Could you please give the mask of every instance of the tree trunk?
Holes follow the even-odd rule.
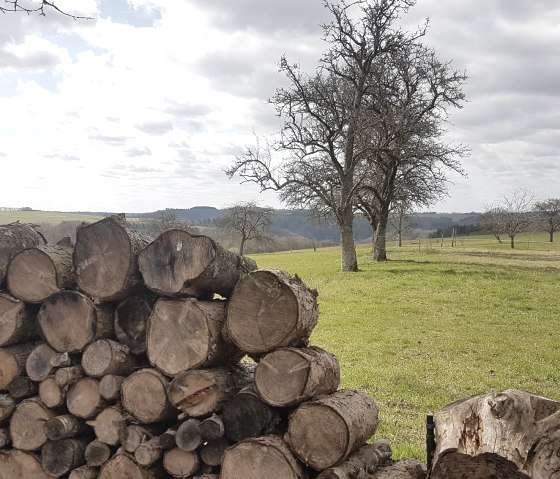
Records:
[[[169,402],[167,396],[168,380],[159,371],[152,369],[142,369],[132,374],[123,382],[121,392],[122,406],[141,423],[150,423],[159,422],[176,417],[178,413]]]
[[[85,464],[85,459],[84,454],[86,446],[86,441],[73,438],[69,439],[64,439],[57,441],[47,441],[41,449],[41,464],[44,471],[53,476],[58,477],[68,473],[75,468]]]
[[[510,245],[511,249],[514,249],[515,248],[514,241],[514,236],[510,236]]]
[[[283,407],[298,404],[320,394],[329,394],[336,391],[340,382],[340,370],[338,361],[334,355],[318,347],[311,347],[307,348],[284,348],[278,349],[264,356],[258,364],[255,373],[255,386],[261,398],[270,405],[277,407]]]
[[[68,291],[51,295],[41,306],[37,318],[42,334],[49,345],[58,352],[79,352],[96,339],[112,335],[113,329],[113,308],[108,305],[96,306],[91,300],[81,293]]]
[[[126,378],[122,376],[110,375],[105,375],[100,379],[99,386],[99,392],[102,397],[108,401],[114,401],[120,398],[122,384]]]
[[[18,405],[12,415],[10,422],[10,434],[12,439],[13,447],[27,451],[39,450],[47,440],[47,437],[44,430],[44,423],[53,417],[54,413],[43,405],[38,398],[31,398],[23,401]]]
[[[59,386],[55,381],[54,377],[49,377],[40,382],[39,388],[39,397],[44,404],[49,408],[58,408],[64,405],[66,400],[67,388]]]
[[[30,303],[40,303],[53,294],[65,289],[73,289],[75,285],[72,274],[72,260],[73,246],[69,238],[65,238],[55,245],[46,245],[24,250],[15,255],[10,262],[7,274],[7,280],[8,288],[15,297]]]
[[[233,344],[225,342],[222,335],[226,314],[226,306],[224,301],[200,301],[191,298],[180,300],[173,300],[161,299],[156,303],[148,325],[147,338],[147,354],[151,364],[167,375],[173,376],[183,371],[203,367],[213,366],[239,360],[244,355]]]
[[[109,374],[126,376],[132,373],[140,363],[135,357],[131,355],[128,346],[112,340],[106,339],[100,339],[90,344],[84,351],[82,357],[82,366],[86,375],[98,378]]]
[[[114,456],[102,466],[98,479],[162,479],[166,476],[162,469],[158,467],[146,468],[139,465],[125,453],[121,453]]]
[[[192,235],[183,230],[173,229],[164,232],[141,252],[139,259],[139,264],[146,286],[156,293],[174,297],[187,296],[206,296],[210,293],[217,293],[227,298],[240,278],[257,267],[253,260],[236,255],[226,250],[209,237]]]
[[[198,470],[200,463],[198,455],[196,452],[190,452],[184,451],[178,448],[169,449],[164,455],[163,462],[164,469],[173,477],[180,478],[190,477]]]
[[[70,414],[64,414],[64,415],[53,417],[45,422],[44,430],[48,439],[54,441],[73,437],[79,434],[85,430],[85,423],[78,418]]]
[[[318,320],[317,291],[307,287],[300,278],[278,270],[264,269],[250,273],[239,282],[229,300],[226,326],[228,337],[242,350],[251,354],[262,354],[281,347],[300,346],[306,342]]]
[[[304,467],[294,456],[284,441],[278,436],[263,436],[263,437],[247,439],[234,445],[226,451],[223,459],[220,479],[307,479],[308,475]]]
[[[99,467],[106,463],[112,455],[112,451],[110,447],[106,444],[98,440],[94,440],[89,443],[86,447],[85,452],[85,460],[88,466],[93,467]]]
[[[194,451],[205,441],[200,431],[200,425],[201,421],[192,417],[180,424],[177,430],[175,439],[177,446],[183,451],[190,452]]]
[[[240,242],[239,253],[239,255],[242,256],[244,255],[244,247],[245,245],[246,239],[243,235]]]
[[[226,449],[231,445],[226,438],[221,437],[221,438],[210,440],[205,443],[199,450],[199,454],[200,458],[205,464],[215,467],[220,465]]]
[[[17,222],[5,225],[0,225],[0,290],[5,281],[8,265],[10,261],[16,254],[25,249],[47,244],[45,238],[30,225]]]
[[[387,226],[389,218],[389,205],[384,205],[381,209],[378,219],[378,224],[376,230],[374,241],[373,257],[373,261],[379,262],[383,261],[387,261],[386,240]]]
[[[327,396],[323,396],[301,405],[290,417],[288,431],[285,438],[292,450],[302,461],[318,471],[326,469],[344,460],[355,450],[363,445],[375,432],[378,422],[378,408],[372,399],[362,393],[352,390],[342,390]]]
[[[142,286],[142,280],[138,268],[138,254],[149,242],[149,238],[137,233],[125,219],[123,215],[113,215],[95,223],[81,225],[76,231],[76,243],[73,256],[73,261],[75,270],[74,277],[79,288],[98,302],[104,302],[121,300],[132,294],[135,290]]]
[[[434,456],[433,466],[430,477],[434,479],[457,479],[465,477],[476,479],[491,477],[498,479],[512,478],[551,479],[560,469],[560,457],[557,453],[560,446],[560,403],[522,391],[509,390],[502,392],[483,395],[458,401],[447,406],[435,415],[437,447]]]
[[[371,479],[426,479],[426,472],[425,465],[414,459],[404,459],[396,462],[388,461],[380,466],[372,476],[367,477]],[[469,475],[464,477],[467,479],[471,479],[473,478]],[[493,477],[490,474],[489,476],[484,476],[488,479]]]
[[[142,354],[146,352],[146,328],[149,318],[152,313],[153,306],[156,300],[156,296],[144,295],[137,295],[124,299],[117,307],[115,313],[115,322],[114,327],[116,336],[119,341],[129,347],[132,354]]]
[[[94,420],[87,421],[87,424],[93,428],[96,438],[103,443],[114,446],[120,444],[120,430],[125,424],[125,419],[120,406],[117,405],[106,408],[97,415]]]
[[[255,365],[251,363],[239,363],[209,369],[188,371],[178,374],[171,383],[169,387],[169,399],[173,405],[183,412],[193,417],[204,416],[221,410],[224,404],[229,400],[241,389],[253,380]]]
[[[36,315],[37,309],[5,293],[0,292],[0,346],[3,347],[33,339],[38,336],[38,330],[36,322]]]
[[[67,407],[70,413],[80,418],[89,419],[95,417],[105,406],[105,402],[99,393],[99,382],[93,378],[86,377],[77,381],[69,390],[67,394]]]
[[[28,453],[17,449],[14,449],[6,452],[0,451],[0,479],[52,479],[52,476],[49,475],[43,470],[39,461],[34,455]]]
[[[338,225],[340,233],[342,254],[341,259],[341,270],[344,272],[354,272],[358,271],[357,258],[353,230],[353,222],[354,216],[350,207],[347,211],[342,213],[338,221]]]
[[[34,347],[33,343],[22,343],[0,348],[0,391],[6,390],[10,383],[16,378],[25,374],[25,364]]]

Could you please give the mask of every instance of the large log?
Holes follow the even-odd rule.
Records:
[[[178,448],[174,448],[165,452],[163,460],[163,465],[166,471],[173,477],[180,478],[191,477],[196,472],[199,467],[200,461],[197,453],[185,451]]]
[[[86,419],[90,419],[94,417],[105,407],[106,403],[99,393],[99,383],[95,378],[84,377],[76,382],[68,391],[66,399],[67,408],[70,413],[80,418]]]
[[[68,236],[55,245],[47,245],[26,249],[15,255],[10,262],[7,273],[7,280],[8,288],[15,297],[30,303],[40,303],[53,294],[65,289],[73,289],[75,285],[72,275],[72,258],[73,246]]]
[[[156,300],[155,296],[144,294],[146,295],[134,295],[123,300],[117,307],[115,313],[115,334],[119,341],[129,347],[132,354],[141,354],[146,352],[146,331],[148,320],[152,312]]]
[[[430,477],[434,479],[456,479],[467,477],[474,479],[493,477],[497,479],[514,478],[549,479],[557,474],[560,469],[560,457],[557,452],[560,448],[560,402],[555,401],[522,391],[507,390],[502,392],[482,395],[460,400],[445,407],[435,415],[437,445]]]
[[[239,281],[228,303],[227,330],[230,339],[242,350],[250,354],[262,354],[281,347],[300,346],[306,342],[318,320],[317,292],[308,288],[299,278],[277,270],[259,270],[248,274]]]
[[[0,292],[0,346],[4,347],[10,345],[33,339],[38,336],[38,330],[36,320],[37,309],[20,300],[15,298],[4,292]]]
[[[329,394],[336,391],[340,382],[340,368],[337,358],[332,354],[318,347],[310,347],[308,348],[283,348],[273,351],[262,358],[258,364],[255,373],[255,386],[261,398],[270,405],[278,407],[292,406],[322,394]]]
[[[74,438],[69,438],[56,441],[47,441],[43,446],[41,450],[41,464],[43,469],[46,473],[55,477],[59,477],[70,472],[73,469],[85,464],[85,459],[84,454],[86,446],[86,441]]]
[[[47,440],[44,428],[44,423],[54,416],[54,412],[46,408],[38,398],[31,398],[23,401],[18,405],[12,415],[10,423],[10,433],[12,440],[13,447],[21,450],[31,451],[40,449]]]
[[[302,461],[318,471],[326,469],[344,460],[355,450],[365,444],[366,440],[372,436],[378,426],[378,408],[372,399],[363,393],[353,390],[342,390],[329,395],[320,397],[299,406],[290,416],[288,431],[285,438],[292,450]]]
[[[130,350],[127,346],[112,340],[102,338],[92,343],[84,350],[81,361],[83,369],[86,375],[98,378],[109,374],[126,376],[130,374],[137,368],[140,363],[135,357],[130,354]]]
[[[187,371],[177,375],[170,384],[168,396],[171,403],[178,409],[192,417],[204,416],[221,410],[224,404],[235,395],[238,391],[253,381],[255,363],[239,363],[212,368]]]
[[[65,291],[51,295],[43,304],[38,313],[37,318],[43,337],[52,348],[60,352],[77,352],[82,350],[89,344],[98,338],[110,336],[113,332],[113,307],[109,305],[96,305],[84,294],[74,291]]]
[[[5,281],[6,273],[8,265],[13,256],[22,250],[46,244],[46,240],[33,226],[17,222],[4,225],[0,225],[0,289]]]
[[[114,456],[102,466],[98,479],[163,479],[165,476],[163,469],[159,467],[146,468],[139,465],[130,457],[125,453],[121,453]]]
[[[9,346],[0,349],[0,391],[6,390],[7,388],[14,379],[25,374],[25,364],[34,347],[34,343],[21,343]]]
[[[216,293],[224,297],[228,297],[236,284],[242,276],[256,269],[257,265],[252,259],[238,256],[226,250],[209,237],[204,236],[192,235],[183,230],[171,229],[164,232],[141,252],[139,258],[139,266],[146,286],[156,293],[174,297],[185,296],[192,296],[197,297],[206,296],[210,293]]]
[[[373,475],[367,476],[368,479],[426,479],[426,466],[415,459],[404,459],[397,461],[387,461],[379,466]],[[484,477],[488,479],[493,479],[493,476],[490,474]],[[464,479],[470,479],[474,476],[466,475]]]
[[[113,215],[95,223],[82,225],[76,231],[76,243],[73,256],[76,282],[80,289],[99,302],[115,301],[123,299],[128,296],[141,285],[141,276],[138,270],[138,254],[149,242],[148,238],[137,233],[125,219],[123,215]]]
[[[217,365],[241,359],[243,353],[232,344],[225,341],[222,335],[222,331],[225,320],[225,301],[200,301],[190,298],[181,300],[173,300],[161,299],[156,303],[148,324],[147,337],[147,353],[151,364],[166,374],[172,376],[186,370]]]
[[[220,479],[306,479],[308,475],[304,467],[294,456],[284,441],[279,436],[263,436],[263,437],[247,439],[238,443],[226,450],[223,458]]]
[[[0,479],[54,479],[49,475],[42,469],[40,461],[33,455],[18,449],[14,449],[9,451],[0,451]]]

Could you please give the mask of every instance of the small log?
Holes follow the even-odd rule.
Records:
[[[5,391],[10,384],[16,377],[23,376],[25,373],[25,365],[27,359],[34,347],[34,343],[22,343],[0,348],[0,391]]]
[[[190,298],[182,300],[173,300],[161,299],[156,303],[148,324],[147,337],[147,354],[152,365],[168,375],[174,375],[187,370],[238,361],[244,354],[233,345],[225,342],[221,333],[225,322],[225,301],[200,301]]]
[[[53,417],[45,422],[44,429],[47,438],[52,441],[56,441],[76,436],[85,430],[85,423],[78,418],[70,414],[66,414],[54,417]]]
[[[28,377],[33,381],[40,382],[49,376],[53,372],[54,367],[51,361],[62,354],[54,350],[47,344],[38,344],[31,352],[26,361],[25,369]]]
[[[37,318],[43,337],[52,348],[60,352],[80,352],[89,344],[98,338],[111,336],[113,329],[113,307],[109,305],[96,306],[90,299],[83,294],[76,291],[65,291],[51,295],[43,304],[38,313]]]
[[[135,452],[139,445],[161,434],[163,430],[161,424],[155,423],[157,424],[147,424],[141,425],[137,424],[133,424],[123,427],[119,432],[119,441],[125,451],[132,454]]]
[[[142,354],[146,352],[146,329],[149,318],[151,315],[157,297],[149,295],[136,295],[124,299],[117,307],[115,313],[115,320],[114,327],[116,336],[121,343],[129,346],[131,354]]]
[[[96,437],[99,441],[112,446],[118,445],[120,442],[119,434],[125,423],[125,420],[120,405],[107,407],[99,413],[94,420],[87,421],[86,424],[93,427]]]
[[[242,350],[250,354],[262,354],[281,347],[300,346],[306,343],[318,320],[317,292],[308,288],[299,278],[277,270],[263,270],[251,272],[239,281],[228,303],[227,332],[230,339]]]
[[[27,224],[21,224],[17,222],[4,225],[0,225],[0,288],[4,285],[7,271],[8,265],[12,258],[19,252],[25,249],[47,244],[45,238],[36,230],[34,226]]]
[[[67,479],[97,479],[98,475],[98,468],[93,468],[89,466],[81,466],[71,471]]]
[[[46,408],[38,398],[31,398],[23,401],[18,405],[12,415],[10,423],[10,434],[12,439],[13,447],[27,451],[32,451],[40,449],[46,443],[47,439],[44,428],[45,422],[54,417],[54,413],[50,410]]]
[[[86,446],[86,441],[81,439],[71,438],[55,441],[47,441],[43,446],[41,450],[41,464],[44,471],[52,476],[59,477],[84,464],[85,460],[84,454]]]
[[[146,466],[150,466],[163,457],[163,455],[166,450],[164,444],[161,440],[161,436],[156,436],[147,441],[141,443],[135,451],[134,453],[134,457],[136,461],[139,465]]]
[[[163,232],[139,254],[139,266],[146,286],[151,290],[159,294],[175,297],[186,296],[200,297],[212,293],[216,293],[224,297],[228,297],[239,279],[249,272],[256,269],[256,263],[251,259],[239,256],[226,250],[209,237],[205,236],[193,235],[183,230],[173,229]]]
[[[16,407],[16,402],[15,398],[8,394],[0,393],[0,425],[1,425],[8,421]]]
[[[42,381],[39,385],[39,397],[44,404],[49,408],[57,408],[62,406],[65,404],[66,398],[67,388],[59,386],[55,381],[54,377],[48,377]]]
[[[244,439],[254,437],[276,433],[280,433],[280,426],[282,422],[282,418],[278,410],[267,404],[260,398],[253,383],[240,391],[229,401],[224,406],[222,416],[224,424],[226,437],[234,442],[238,442]]]
[[[126,378],[124,376],[120,376],[109,374],[102,377],[99,382],[99,391],[101,396],[108,401],[112,401],[116,400],[120,398],[121,388],[122,384]]]
[[[37,309],[15,298],[4,292],[0,292],[0,346],[4,347],[36,338],[38,335],[38,330],[36,320]]]
[[[107,444],[102,442],[98,440],[94,440],[87,444],[85,451],[85,460],[87,465],[91,467],[99,467],[108,461],[112,454],[111,448]]]
[[[325,470],[318,475],[316,479],[350,479],[359,475],[373,474],[381,463],[390,458],[392,453],[390,443],[384,439],[373,444],[363,446],[349,456],[345,461],[334,467]]]
[[[212,416],[202,421],[200,425],[200,431],[205,440],[212,440],[217,439],[223,437],[225,433],[225,429],[223,421],[221,417],[215,414],[212,415]]]
[[[167,397],[168,380],[159,371],[152,369],[142,369],[132,374],[123,382],[121,391],[122,407],[141,423],[151,423],[164,421],[176,417],[178,413],[175,408],[171,405]]]
[[[184,451],[189,452],[195,451],[204,441],[204,439],[200,431],[200,421],[194,418],[190,418],[180,424],[177,430],[175,438],[177,447]]]
[[[172,477],[181,478],[189,477],[198,470],[200,463],[198,454],[193,451],[185,451],[178,448],[174,448],[165,452],[163,459],[163,465],[165,469]]]
[[[114,215],[94,223],[81,225],[76,231],[76,243],[73,255],[74,271],[75,280],[80,289],[98,302],[105,302],[121,300],[127,297],[140,287],[142,283],[141,276],[138,270],[138,253],[148,244],[149,240],[135,231],[122,215]]]
[[[165,450],[171,449],[176,447],[176,437],[177,427],[173,427],[165,431],[160,437],[160,441]]]
[[[56,370],[54,375],[55,381],[59,386],[64,387],[68,387],[73,385],[79,380],[84,377],[83,367],[79,366],[68,366]]]
[[[139,363],[135,357],[131,355],[128,346],[119,343],[109,339],[99,339],[88,346],[84,351],[82,357],[82,366],[86,375],[97,378],[109,374],[126,376],[132,373]]]
[[[77,381],[68,391],[66,399],[67,407],[70,413],[80,418],[89,419],[95,417],[105,407],[106,403],[99,393],[99,382],[93,378],[86,377]]]
[[[102,466],[98,479],[163,479],[165,476],[163,469],[159,467],[146,468],[138,464],[130,457],[125,452],[114,456]]]
[[[30,303],[39,303],[45,300],[51,295],[65,289],[73,289],[75,285],[72,275],[72,258],[73,246],[68,236],[55,245],[43,245],[21,251],[14,256],[10,262],[7,274],[7,280],[8,288],[15,297]]]
[[[38,383],[31,381],[28,377],[22,376],[18,376],[8,385],[7,389],[11,396],[18,400],[21,400],[38,395]],[[1,419],[1,413],[0,416]]]
[[[305,467],[294,456],[286,444],[280,437],[271,435],[256,438],[245,439],[226,450],[223,458],[220,479],[305,479],[309,477]]]
[[[0,428],[0,450],[9,448],[11,445],[11,437],[8,428]]]
[[[373,475],[366,477],[373,479],[426,479],[426,469],[425,465],[414,459],[405,459],[398,461],[387,461],[379,466]],[[464,477],[470,479],[474,477],[469,475]],[[490,478],[493,476],[489,475],[484,478]]]
[[[205,443],[199,450],[199,454],[201,461],[210,466],[218,466],[221,464],[224,454],[226,450],[230,445],[229,441],[222,437],[221,438],[210,440]]]
[[[15,449],[7,451],[0,451],[0,479],[52,479],[52,476],[49,475],[42,469],[40,461],[33,455],[18,449]]]
[[[290,416],[288,431],[285,438],[293,452],[306,464],[319,471],[329,468],[343,461],[355,450],[364,444],[374,433],[378,424],[378,409],[373,400],[364,394],[354,390],[342,390],[329,395],[320,397],[299,406]]]

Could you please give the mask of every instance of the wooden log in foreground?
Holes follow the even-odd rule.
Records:
[[[458,479],[467,476],[473,479],[492,477],[497,479],[514,478],[549,479],[560,471],[560,457],[557,453],[560,448],[560,402],[555,401],[522,391],[506,390],[506,391],[467,398],[450,404],[435,415],[437,445],[430,477],[434,479]]]
[[[46,443],[47,439],[44,428],[45,423],[54,416],[54,412],[46,408],[38,398],[31,398],[23,401],[18,405],[12,415],[10,423],[10,433],[12,440],[13,447],[19,449],[27,451],[32,451],[40,449]]]
[[[56,441],[47,441],[41,449],[41,464],[43,469],[47,474],[58,477],[68,473],[73,469],[85,464],[85,458],[84,454],[86,446],[86,441],[82,439],[69,438]]]
[[[163,479],[165,476],[163,469],[159,467],[146,468],[137,464],[134,460],[125,453],[121,453],[115,455],[101,467],[98,479]]]
[[[0,292],[0,347],[3,347],[33,339],[38,336],[38,330],[36,322],[36,317],[37,309],[14,297],[4,292]]]
[[[189,296],[198,297],[216,293],[224,297],[228,297],[236,284],[242,276],[256,269],[256,263],[251,259],[239,256],[226,250],[209,237],[205,236],[192,235],[184,230],[172,229],[164,232],[160,235],[141,252],[139,258],[139,267],[147,287],[156,293],[172,297]]]
[[[299,406],[290,417],[288,431],[285,438],[292,450],[302,461],[318,471],[326,469],[344,460],[355,450],[362,446],[374,433],[378,424],[378,409],[373,400],[363,393],[353,390],[341,390],[327,396],[322,396]]]
[[[380,465],[373,475],[365,476],[369,479],[426,479],[426,466],[415,459],[404,459],[397,461],[388,461]],[[471,479],[472,476],[468,475],[464,479]],[[494,478],[490,473],[486,478]],[[511,479],[515,479],[515,476],[511,476]]]
[[[248,274],[239,281],[228,303],[227,332],[230,339],[242,350],[250,354],[262,354],[281,347],[300,346],[306,342],[318,320],[317,292],[308,288],[297,276],[292,276],[282,271],[261,269]]]
[[[0,479],[52,479],[52,476],[48,475],[43,469],[39,460],[33,455],[18,449],[14,449],[9,451],[0,451]]]
[[[198,455],[196,452],[190,452],[184,451],[178,448],[174,448],[165,452],[163,460],[163,465],[166,471],[173,477],[182,478],[189,477],[196,472],[199,467],[200,463]]]

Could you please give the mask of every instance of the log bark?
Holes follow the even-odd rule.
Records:
[[[130,457],[125,452],[114,456],[102,466],[98,479],[163,479],[165,476],[163,469],[158,467],[146,468],[139,465]]]
[[[97,479],[98,475],[98,468],[93,468],[89,466],[81,466],[71,471],[67,479]]]
[[[279,411],[263,401],[258,394],[253,384],[251,384],[241,390],[229,401],[224,405],[222,416],[224,424],[226,437],[235,442],[238,442],[244,439],[269,434],[279,433],[283,419]]]
[[[284,441],[279,436],[263,436],[263,437],[247,439],[236,444],[226,451],[223,458],[220,479],[308,479],[308,474],[304,467],[294,456]],[[246,466],[251,463],[251,467]]]
[[[94,440],[89,443],[86,447],[85,452],[85,460],[87,465],[91,467],[99,467],[108,461],[112,454],[111,448],[106,444],[98,440]]]
[[[221,438],[209,440],[199,449],[199,454],[201,461],[210,466],[218,466],[221,464],[224,454],[226,450],[230,445],[229,441],[225,438],[221,437]]]
[[[288,431],[285,438],[292,450],[302,461],[318,471],[326,469],[344,460],[355,450],[364,444],[374,433],[378,424],[378,409],[373,400],[364,394],[354,390],[341,390],[330,395],[321,397],[301,405],[290,416]]]
[[[175,447],[165,452],[163,460],[163,465],[165,469],[172,477],[181,478],[189,477],[198,470],[200,463],[198,455],[196,452],[188,452]]]
[[[25,364],[34,347],[34,343],[21,343],[1,348],[0,349],[0,391],[5,391],[10,384],[16,377],[23,376],[25,373]]]
[[[177,408],[190,416],[197,417],[203,416],[220,411],[225,403],[229,400],[241,389],[253,381],[255,363],[238,363],[235,364],[206,369],[186,371],[177,375],[170,384],[168,397],[171,403]]]
[[[188,452],[194,451],[205,441],[200,431],[200,423],[202,422],[195,418],[191,418],[180,424],[177,430],[175,438],[177,446],[182,450]]]
[[[66,400],[67,388],[59,386],[55,381],[54,377],[50,377],[45,379],[40,383],[39,388],[39,397],[45,406],[49,408],[56,408],[60,407],[64,405]]]
[[[315,396],[336,392],[340,382],[340,368],[337,358],[332,354],[318,347],[310,347],[308,348],[283,348],[273,351],[262,358],[255,371],[255,386],[261,398],[270,405],[278,407],[292,406],[308,400]]]
[[[47,440],[44,428],[45,422],[54,417],[54,413],[45,407],[38,398],[31,398],[23,401],[18,405],[12,415],[10,423],[10,433],[12,440],[13,447],[27,451],[39,450]]]
[[[43,469],[47,474],[58,477],[68,473],[73,469],[85,464],[85,458],[84,454],[86,446],[86,441],[81,439],[71,438],[54,441],[47,441],[41,449],[41,464]]]
[[[129,347],[132,354],[142,354],[146,352],[146,330],[148,321],[153,309],[156,300],[156,296],[146,295],[136,295],[124,299],[117,307],[115,313],[115,322],[114,327],[116,336],[121,343]]]
[[[46,421],[44,427],[45,434],[49,440],[55,441],[76,436],[85,430],[85,423],[80,419],[70,414],[66,414],[54,417],[53,417]]]
[[[68,409],[70,413],[80,418],[86,419],[90,419],[96,416],[105,407],[106,403],[99,393],[99,384],[97,380],[93,378],[86,377],[77,381],[68,391],[66,400]]]
[[[434,456],[433,466],[430,477],[437,479],[445,477],[451,479],[469,477],[474,479],[493,476],[497,479],[510,478],[521,478],[542,479],[554,477],[560,469],[560,457],[556,452],[560,447],[560,402],[516,390],[506,391],[467,398],[450,404],[435,415],[437,447]]]
[[[119,405],[115,405],[106,408],[97,415],[94,420],[87,421],[87,425],[92,426],[96,437],[102,443],[114,446],[120,444],[120,430],[125,426],[125,418]]]
[[[156,303],[148,324],[147,337],[147,354],[152,365],[168,375],[172,376],[186,370],[217,365],[241,359],[243,354],[238,348],[224,340],[221,333],[225,322],[225,301],[199,301],[191,298],[182,300],[173,300],[161,299]]]
[[[150,423],[159,422],[176,417],[178,413],[176,409],[171,405],[167,397],[168,380],[159,371],[152,369],[142,369],[132,374],[123,382],[121,392],[122,406],[141,423]]]
[[[1,425],[8,421],[16,407],[16,402],[15,398],[8,394],[0,393],[0,425]]]
[[[0,292],[0,347],[3,347],[33,339],[38,336],[38,330],[36,320],[37,308],[30,305],[3,292]]]
[[[109,374],[126,376],[131,374],[137,368],[140,363],[138,359],[131,355],[128,346],[109,339],[99,339],[88,346],[84,351],[82,357],[82,366],[86,375],[98,378]]]
[[[109,305],[96,306],[90,299],[83,294],[75,291],[64,291],[50,296],[41,306],[37,318],[43,337],[52,348],[59,352],[79,352],[96,339],[113,335],[113,307]]]
[[[25,249],[35,247],[46,244],[46,240],[33,226],[17,222],[5,225],[0,225],[0,289],[4,285],[6,276],[7,268],[10,261],[17,253]]]
[[[250,354],[262,354],[281,347],[300,346],[306,342],[318,320],[317,292],[308,288],[299,278],[277,270],[259,270],[249,274],[240,280],[229,300],[226,326],[229,338],[242,350]]]
[[[122,384],[126,378],[123,376],[119,376],[110,374],[102,377],[99,382],[99,391],[101,396],[105,399],[109,401],[113,401],[119,399],[121,390]]]
[[[98,302],[105,302],[121,300],[130,295],[141,286],[142,281],[138,268],[138,253],[149,243],[149,239],[134,231],[130,224],[125,220],[124,215],[113,215],[95,223],[83,225],[78,228],[76,234],[76,243],[73,256],[73,261],[75,270],[74,277],[79,288]]]
[[[47,344],[38,344],[31,352],[26,361],[25,369],[26,371],[26,375],[33,381],[40,382],[48,377],[56,367],[52,364],[56,363],[62,354],[54,350]]]
[[[381,463],[391,457],[392,452],[389,442],[384,439],[373,444],[363,446],[349,456],[345,461],[334,467],[326,469],[319,474],[316,479],[352,479],[360,475],[373,474]]]
[[[414,459],[404,459],[397,461],[387,461],[379,466],[379,467],[373,475],[365,476],[365,479],[426,479],[426,469],[425,465]],[[493,478],[490,474],[489,476],[484,476],[487,478]],[[473,476],[465,476],[465,479],[470,478]]]
[[[32,381],[28,378],[24,376],[17,377],[8,385],[7,389],[9,393],[14,399],[21,400],[38,395],[38,384]],[[1,419],[1,413],[0,416]]]
[[[52,479],[52,476],[50,476],[42,469],[40,461],[33,455],[18,449],[14,449],[9,451],[0,451],[0,479]]]
[[[139,258],[139,266],[146,286],[156,293],[172,297],[189,296],[199,297],[206,296],[210,293],[216,293],[224,297],[228,297],[239,279],[249,272],[256,269],[256,263],[251,259],[239,256],[224,249],[209,237],[204,236],[192,235],[183,230],[172,229],[164,232],[141,252]]]
[[[73,289],[75,285],[72,274],[72,259],[73,247],[70,238],[65,238],[55,245],[44,245],[24,250],[15,255],[10,262],[7,273],[7,280],[8,288],[15,297],[30,303],[39,303],[47,299],[50,295],[66,289]]]

